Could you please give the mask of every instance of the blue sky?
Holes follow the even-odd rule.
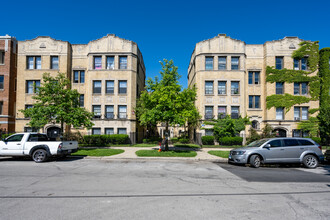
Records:
[[[173,59],[175,65],[179,67],[179,73],[183,77],[179,80],[183,87],[187,87],[187,70],[190,58],[196,43],[213,37],[220,33],[224,33],[233,38],[244,41],[249,44],[262,44],[266,41],[276,40],[288,36],[297,36],[305,40],[320,41],[320,48],[330,47],[330,4],[328,0],[301,1],[291,0],[282,1],[252,0],[246,1],[242,0],[228,1],[217,0],[201,1],[175,1],[171,0],[165,1],[133,1],[129,0],[87,1],[83,0],[77,1],[64,0],[50,1],[25,1],[17,0],[14,5],[11,1],[2,1],[1,6],[2,10],[1,14],[2,20],[0,28],[0,35],[8,34],[20,40],[32,39],[38,36],[50,36],[55,39],[67,41],[74,44],[80,43],[85,44],[92,40],[98,39],[110,33],[137,43],[143,55],[147,71],[147,77],[158,75],[161,68],[159,61],[165,59]]]

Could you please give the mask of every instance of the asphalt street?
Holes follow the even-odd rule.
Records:
[[[330,219],[330,166],[322,166],[314,170],[307,170],[300,167],[284,166],[271,166],[255,169],[243,166],[236,166],[223,163],[216,163],[204,161],[187,161],[173,160],[169,161],[145,160],[113,160],[67,159],[38,164],[30,160],[12,159],[0,159],[0,219],[128,219],[277,219]]]

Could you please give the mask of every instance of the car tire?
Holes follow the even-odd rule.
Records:
[[[261,164],[261,159],[259,155],[252,155],[250,158],[249,162],[251,166],[251,167],[255,168],[259,168]]]
[[[313,155],[309,154],[309,155],[304,156],[303,161],[304,166],[307,168],[311,169],[315,169],[318,165],[319,162],[318,161],[317,157]]]
[[[46,150],[42,149],[38,149],[34,151],[32,155],[32,159],[37,163],[45,162],[47,159],[48,158]]]

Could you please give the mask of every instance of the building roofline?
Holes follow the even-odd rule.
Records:
[[[20,41],[18,42],[25,42],[34,41],[40,38],[45,38],[50,39],[54,41],[65,42],[63,43],[67,43],[71,44],[67,41],[59,40],[53,38],[49,36],[37,36],[36,38],[32,39],[31,39]]]

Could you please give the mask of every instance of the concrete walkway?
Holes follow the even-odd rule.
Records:
[[[230,148],[199,148],[195,149],[191,148],[175,148],[177,150],[194,150],[198,153],[196,157],[138,157],[135,152],[139,150],[157,150],[160,148],[157,146],[154,147],[140,147],[142,148],[136,147],[111,147],[111,149],[121,149],[125,151],[123,153],[111,156],[99,157],[93,157],[89,156],[85,158],[90,159],[110,160],[115,159],[134,159],[141,160],[139,159],[148,160],[179,160],[198,161],[202,161],[223,162],[227,162],[228,160],[227,158],[223,158],[212,155],[207,152],[212,150],[219,151],[229,151],[232,149]],[[169,146],[170,150],[174,150],[173,146]]]

